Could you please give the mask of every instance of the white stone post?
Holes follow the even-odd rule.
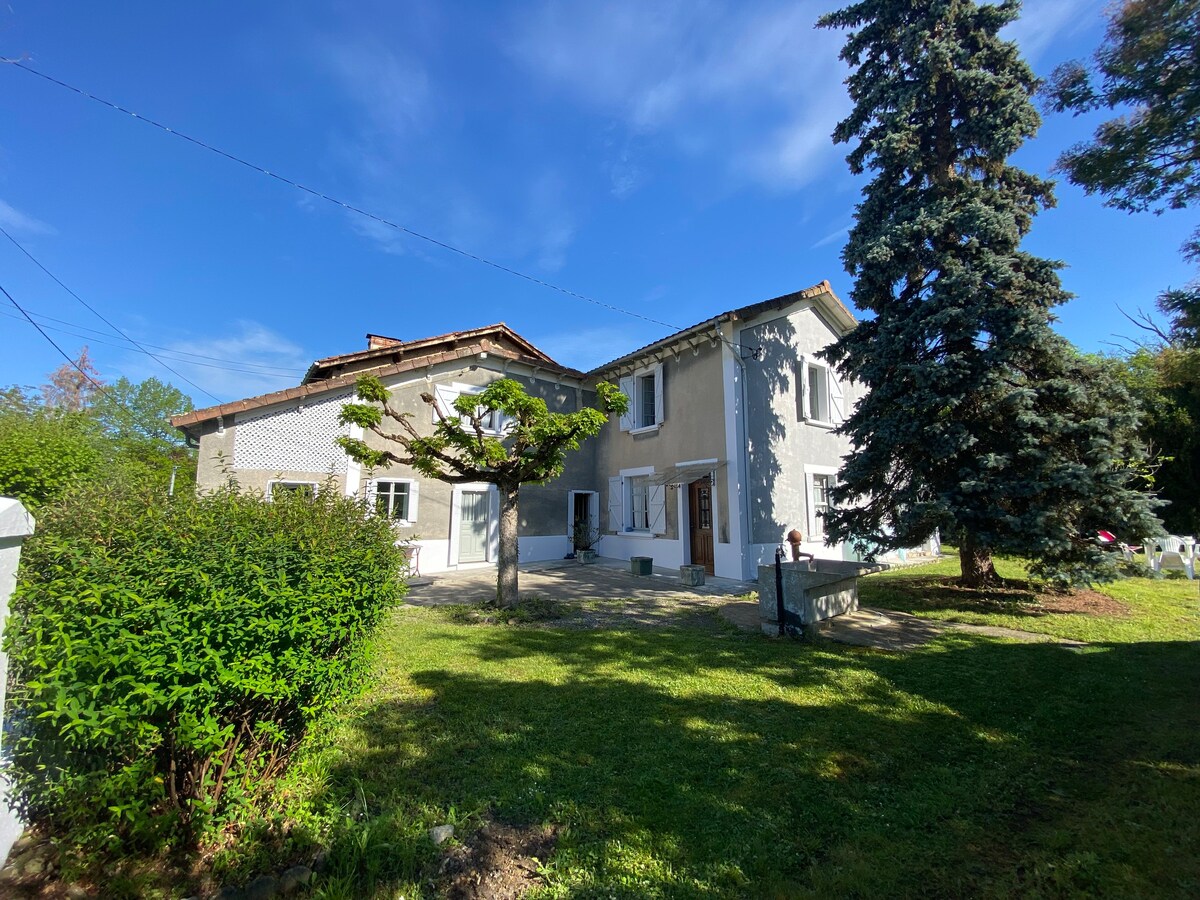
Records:
[[[8,601],[15,587],[17,569],[23,543],[34,531],[35,521],[33,517],[18,500],[0,497],[0,642],[2,642],[5,622],[8,616]],[[13,844],[22,832],[23,826],[9,807],[7,793],[7,781],[0,776],[0,866],[5,861]],[[0,752],[2,748],[4,726],[4,705],[6,693],[8,664],[6,655],[0,649]]]

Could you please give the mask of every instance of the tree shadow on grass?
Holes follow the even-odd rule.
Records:
[[[327,783],[332,799],[357,791],[369,820],[408,834],[403,878],[428,879],[436,870],[433,852],[412,822],[434,811],[480,812],[514,823],[565,825],[546,877],[572,896],[760,896],[1046,894],[1092,891],[1124,895],[1187,896],[1200,882],[1200,834],[1192,813],[1200,802],[1200,652],[1196,643],[1113,645],[1082,652],[950,635],[917,652],[900,656],[750,639],[733,642],[679,632],[562,632],[498,629],[461,644],[453,667],[409,669],[407,692],[368,704],[352,724],[353,738]]]

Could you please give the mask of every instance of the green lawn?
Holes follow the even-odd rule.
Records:
[[[713,628],[610,631],[458,624],[445,611],[402,609],[391,618],[380,640],[379,685],[304,756],[281,801],[296,831],[331,829],[338,837],[317,896],[435,897],[439,855],[425,835],[427,827],[450,820],[466,835],[486,818],[561,828],[541,895],[553,897],[768,897],[1076,895],[1191,897],[1200,895],[1200,632],[1194,584],[1139,581],[1109,589],[1132,609],[1125,619],[1082,623],[1014,613],[988,613],[976,619],[1079,637],[1096,642],[1082,651],[951,634],[906,655],[770,639]],[[923,573],[911,570],[872,581],[872,603],[889,594]],[[965,610],[913,610],[970,620]]]
[[[981,603],[978,594],[945,587],[944,578],[959,575],[959,558],[951,554],[940,562],[868,576],[860,581],[860,599],[863,605],[908,612],[921,617],[985,625],[994,625],[1089,642],[1200,641],[1200,582],[1178,577],[1160,578],[1134,577],[1095,587],[1097,591],[1127,606],[1127,614],[1098,616],[1049,612],[1030,591],[1003,589],[990,591]],[[996,562],[998,574],[1007,579],[1026,579],[1027,572],[1019,560],[1001,558]]]

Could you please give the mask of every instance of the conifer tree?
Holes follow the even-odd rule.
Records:
[[[1136,414],[1127,393],[1099,368],[1087,362],[1050,328],[1053,308],[1068,299],[1057,275],[1058,264],[1019,249],[1037,211],[1054,203],[1050,182],[1009,164],[1008,158],[1041,124],[1031,99],[1037,82],[1013,43],[998,38],[999,30],[1018,15],[1018,2],[983,5],[964,0],[911,3],[865,0],[823,17],[821,26],[851,29],[841,56],[854,70],[846,82],[855,108],[833,133],[836,143],[857,142],[846,158],[854,175],[871,171],[842,259],[854,279],[853,302],[872,315],[826,351],[826,358],[869,390],[842,428],[854,447],[831,497],[839,505],[825,519],[830,537],[883,548],[913,546],[937,530],[960,546],[963,583],[975,587],[997,579],[991,555],[1004,551],[1030,556],[1036,574],[1072,583],[1106,576],[1113,564],[1094,537],[1101,527],[1135,538],[1154,525],[1151,499],[1134,488],[1142,453],[1135,443]]]

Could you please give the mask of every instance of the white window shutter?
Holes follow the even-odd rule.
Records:
[[[409,484],[409,502],[408,517],[407,522],[416,524],[418,516],[419,484],[416,480]]]
[[[378,490],[377,488],[378,482],[376,479],[369,479],[366,484],[365,501],[367,508],[370,512],[374,512]]]
[[[651,532],[657,535],[665,534],[666,530],[665,503],[665,485],[650,485],[648,489],[648,515]]]
[[[621,477],[613,477],[608,480],[609,485],[608,504],[608,522],[609,530],[615,533],[621,532],[623,525],[622,508],[623,486]]]
[[[655,397],[655,424],[660,424],[665,421],[664,408],[664,365],[660,363],[656,365],[654,373]]]
[[[827,370],[831,413],[831,420],[835,425],[839,425],[845,421],[845,400],[841,385],[832,367]]]
[[[798,403],[798,411],[800,420],[807,420],[811,418],[811,413],[809,401],[809,375],[807,362],[805,356],[800,356],[798,363],[797,387],[799,392]]]
[[[628,398],[629,402],[627,410],[620,418],[620,431],[629,431],[634,428],[635,416],[635,408],[636,402],[633,376],[620,378],[619,383],[620,391]]]
[[[820,532],[818,525],[815,507],[814,484],[814,479],[812,474],[806,473],[805,477],[806,487],[806,500],[808,527],[806,538],[809,541],[815,541]]]

